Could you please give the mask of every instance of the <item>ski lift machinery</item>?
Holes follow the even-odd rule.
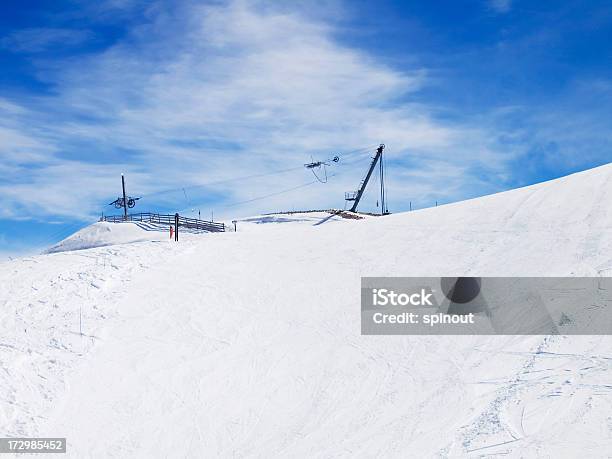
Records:
[[[386,205],[386,192],[384,182],[384,173],[383,152],[385,148],[385,144],[380,144],[376,151],[369,168],[365,177],[361,182],[357,190],[358,191],[345,192],[345,201],[353,203],[350,209],[351,212],[356,212],[360,201],[377,164],[379,165],[380,181],[380,191],[381,211],[381,215],[385,215],[390,214]]]
[[[327,173],[327,166],[331,166],[330,162],[324,161],[314,161],[304,164],[305,168],[310,170],[318,181],[322,183],[327,183],[328,178]],[[323,168],[324,178],[320,177],[315,171],[315,169],[319,169]],[[337,163],[339,162],[339,156],[334,156],[331,160],[332,162]]]

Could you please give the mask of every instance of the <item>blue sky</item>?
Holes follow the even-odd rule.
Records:
[[[612,140],[611,116],[612,107],[612,6],[609,2],[480,0],[459,2],[425,1],[197,1],[75,0],[23,1],[3,0],[0,19],[0,253],[5,255],[35,252],[114,209],[106,205],[119,195],[121,173],[126,173],[129,194],[143,197],[136,210],[178,211],[222,218],[281,210],[344,206],[343,193],[356,187],[367,165],[369,155],[355,150],[385,142],[389,207],[395,211],[446,203],[542,181],[609,162]],[[311,184],[286,193],[277,193],[314,181],[301,164],[339,154],[341,163],[329,168],[329,182]],[[370,191],[362,208],[375,211],[376,194]],[[239,180],[234,179],[282,170],[282,173]]]

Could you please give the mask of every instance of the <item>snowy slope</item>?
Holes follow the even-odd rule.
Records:
[[[469,336],[457,337],[360,336],[359,318],[360,276],[448,276],[611,275],[612,267],[612,166],[605,166],[543,184],[446,206],[380,218],[335,221],[328,224],[246,225],[236,233],[194,235],[179,242],[141,242],[33,257],[0,265],[3,340],[0,344],[2,424],[7,435],[67,436],[69,457],[275,457],[364,457],[381,456],[404,457],[609,457],[612,445],[612,339],[606,336],[572,337]],[[79,306],[83,335],[79,334]]]
[[[161,225],[157,225],[139,222],[125,222],[118,224],[103,222],[98,222],[80,230],[49,248],[45,253],[54,253],[78,250],[144,241],[158,241],[166,239],[169,237],[168,233],[169,229]]]

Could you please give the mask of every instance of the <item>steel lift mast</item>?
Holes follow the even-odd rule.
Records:
[[[357,208],[373,172],[378,162],[380,161],[381,202],[381,214],[384,215],[389,213],[385,206],[385,194],[382,156],[385,145],[381,144],[377,149],[374,157],[367,173],[356,192],[349,192],[345,193],[345,197],[346,201],[353,201],[353,205],[350,209],[351,212],[356,212]]]

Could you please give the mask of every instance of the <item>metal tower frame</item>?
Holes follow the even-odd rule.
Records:
[[[380,161],[379,165],[380,169],[381,195],[381,213],[384,215],[389,213],[385,206],[386,206],[385,199],[384,174],[384,169],[382,156],[385,146],[384,144],[380,144],[376,151],[376,153],[372,160],[371,164],[365,177],[358,188],[357,192],[353,192],[345,193],[345,199],[348,201],[354,201],[352,206],[350,209],[351,212],[356,212],[357,208],[377,163]]]

